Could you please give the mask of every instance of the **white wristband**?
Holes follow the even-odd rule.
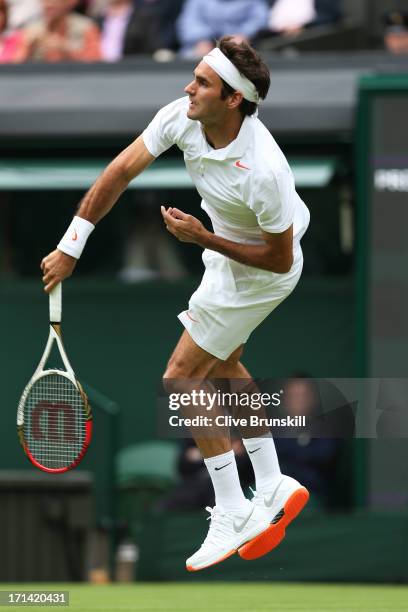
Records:
[[[57,246],[59,250],[77,259],[79,259],[85,246],[87,240],[95,226],[88,221],[80,217],[75,216],[72,221],[65,234]]]

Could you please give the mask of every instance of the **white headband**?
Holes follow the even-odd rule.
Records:
[[[259,104],[259,95],[255,86],[248,78],[241,74],[235,66],[222,52],[219,48],[214,48],[211,52],[203,57],[203,61],[209,65],[223,80],[235,90],[240,92],[246,100]]]

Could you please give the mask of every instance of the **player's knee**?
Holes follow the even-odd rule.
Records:
[[[204,380],[208,375],[211,369],[212,363],[195,364],[186,359],[186,358],[173,355],[170,359],[163,377],[163,385],[166,392],[174,393],[175,392],[184,392],[186,389],[186,379],[194,383]]]
[[[182,382],[183,380],[196,377],[199,378],[201,374],[184,359],[172,356],[163,375],[163,383],[166,390],[173,392],[178,389],[173,388],[178,385],[178,381]]]
[[[182,393],[189,393],[191,383],[189,379],[193,377],[189,374],[189,369],[179,362],[171,361],[168,365],[162,379],[162,382],[164,390],[167,394]]]
[[[186,377],[190,374],[189,370],[188,365],[184,359],[172,356],[167,365],[166,371],[164,372],[163,379],[165,380],[172,379],[176,379]]]
[[[162,381],[164,392],[169,395],[176,393],[181,393],[186,391],[182,385],[182,381],[179,379],[163,376]]]

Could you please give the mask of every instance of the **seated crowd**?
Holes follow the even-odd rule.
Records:
[[[0,63],[17,63],[29,61],[57,62],[62,61],[103,61],[114,62],[128,56],[146,54],[160,60],[172,59],[176,54],[184,58],[199,58],[211,49],[215,39],[227,34],[232,34],[255,45],[266,37],[281,35],[295,39],[307,28],[340,22],[342,0],[0,0]],[[403,11],[395,10],[384,16],[384,47],[394,53],[408,52],[408,14]]]
[[[305,28],[317,24],[337,21],[340,17],[339,0],[0,0],[0,63],[17,63],[29,61],[55,62],[62,61],[118,61],[124,57],[139,54],[153,55],[156,59],[170,59],[176,54],[188,58],[199,57],[212,48],[214,39],[229,33],[256,43],[258,36],[281,34],[294,37]]]

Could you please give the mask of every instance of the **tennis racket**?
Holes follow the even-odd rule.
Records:
[[[92,412],[86,395],[76,378],[63,346],[61,330],[62,296],[61,283],[51,291],[49,298],[50,322],[49,336],[44,352],[32,378],[24,390],[18,405],[17,418],[17,427],[20,443],[32,464],[43,471],[51,473],[61,473],[72,469],[78,465],[84,456],[92,438]],[[55,341],[65,369],[44,369]]]

